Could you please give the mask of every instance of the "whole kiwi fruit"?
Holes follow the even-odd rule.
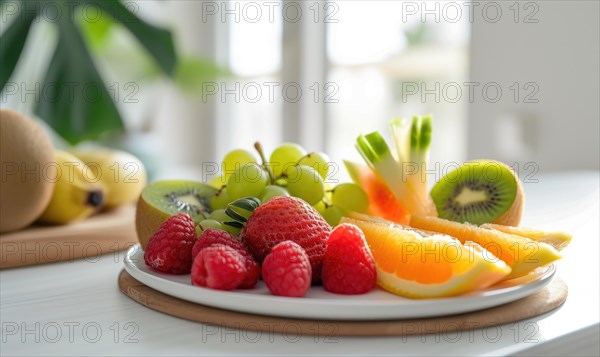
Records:
[[[21,229],[31,224],[45,209],[51,198],[57,173],[57,167],[53,164],[54,150],[49,138],[39,125],[27,116],[12,110],[0,109],[0,160],[2,176],[0,182],[0,232],[7,232]]]
[[[436,207],[439,217],[458,222],[467,222],[478,225],[486,223],[492,223],[510,226],[518,226],[521,220],[524,204],[524,193],[520,182],[513,170],[502,162],[490,160],[477,160],[468,162],[454,170],[448,173],[435,184],[430,193]]]

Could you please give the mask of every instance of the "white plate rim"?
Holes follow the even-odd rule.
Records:
[[[409,299],[394,295],[381,289],[367,294],[351,296],[333,294],[323,291],[318,292],[327,295],[327,299],[307,297],[297,298],[272,296],[260,281],[261,287],[250,290],[222,291],[190,285],[175,280],[189,279],[189,275],[174,275],[157,272],[146,266],[143,259],[143,251],[138,243],[127,250],[124,261],[125,269],[130,275],[144,284],[162,293],[195,303],[212,307],[245,313],[290,318],[348,321],[346,320],[368,321],[425,318],[452,315],[475,311],[502,305],[531,295],[551,282],[556,272],[556,265],[552,264],[542,268],[543,270],[535,280],[525,283],[503,288],[491,288],[460,296],[430,299]],[[391,297],[389,300],[373,300],[368,298],[374,294]],[[322,290],[322,287],[314,287],[310,290],[317,289]],[[519,281],[520,277],[510,281]]]

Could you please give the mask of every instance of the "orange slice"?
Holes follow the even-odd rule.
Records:
[[[396,198],[392,192],[383,181],[379,178],[375,172],[366,165],[354,163],[347,161],[343,161],[354,182],[361,186],[365,191],[369,199],[369,214],[376,216],[398,223],[407,225],[410,220],[410,214]]]
[[[381,221],[366,221],[344,217],[341,222],[355,224],[362,230],[373,255],[377,270],[377,284],[391,293],[412,298],[432,298],[456,295],[488,287],[501,280],[509,274],[511,270],[504,262],[496,258],[476,244],[471,242],[462,245],[456,238],[441,234],[430,235],[424,232]]]
[[[480,227],[466,223],[460,223],[436,217],[412,216],[410,223],[412,227],[445,234],[455,237],[462,242],[471,241],[475,242],[502,260],[512,268],[512,272],[505,279],[509,279],[522,276],[537,268],[548,264],[562,257],[556,249],[545,243],[535,241],[518,235],[505,233],[498,230]]]
[[[492,229],[506,233],[516,235],[534,240],[534,241],[549,244],[559,251],[563,250],[567,246],[568,246],[572,239],[572,235],[562,232],[548,232],[535,229],[509,226],[496,224],[484,224],[480,227]]]

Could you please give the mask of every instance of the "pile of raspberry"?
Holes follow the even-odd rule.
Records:
[[[171,217],[161,225],[150,240],[145,250],[144,258],[146,265],[158,271],[173,274],[191,274],[191,283],[197,286],[220,290],[253,289],[261,278],[272,294],[277,296],[300,297],[306,295],[312,285],[322,284],[325,290],[339,294],[363,294],[373,289],[376,282],[376,271],[374,261],[362,231],[353,224],[342,224],[332,229],[316,211],[302,200],[291,197],[279,197],[261,205],[250,217],[239,238],[225,231],[217,229],[206,229],[197,237],[195,225],[191,217],[181,213]]]

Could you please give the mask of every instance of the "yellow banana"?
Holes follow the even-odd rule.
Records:
[[[69,153],[61,150],[55,150],[54,154],[57,167],[57,173],[55,186],[50,202],[43,213],[38,219],[43,222],[54,224],[64,224],[83,219],[89,217],[100,209],[103,205],[105,196],[104,187],[98,181],[95,175],[81,160]]]
[[[97,176],[106,189],[106,197],[105,208],[109,209],[136,201],[147,182],[147,176],[145,168],[141,161],[133,155],[123,151],[103,148],[93,149],[74,151],[73,154],[85,162]]]

